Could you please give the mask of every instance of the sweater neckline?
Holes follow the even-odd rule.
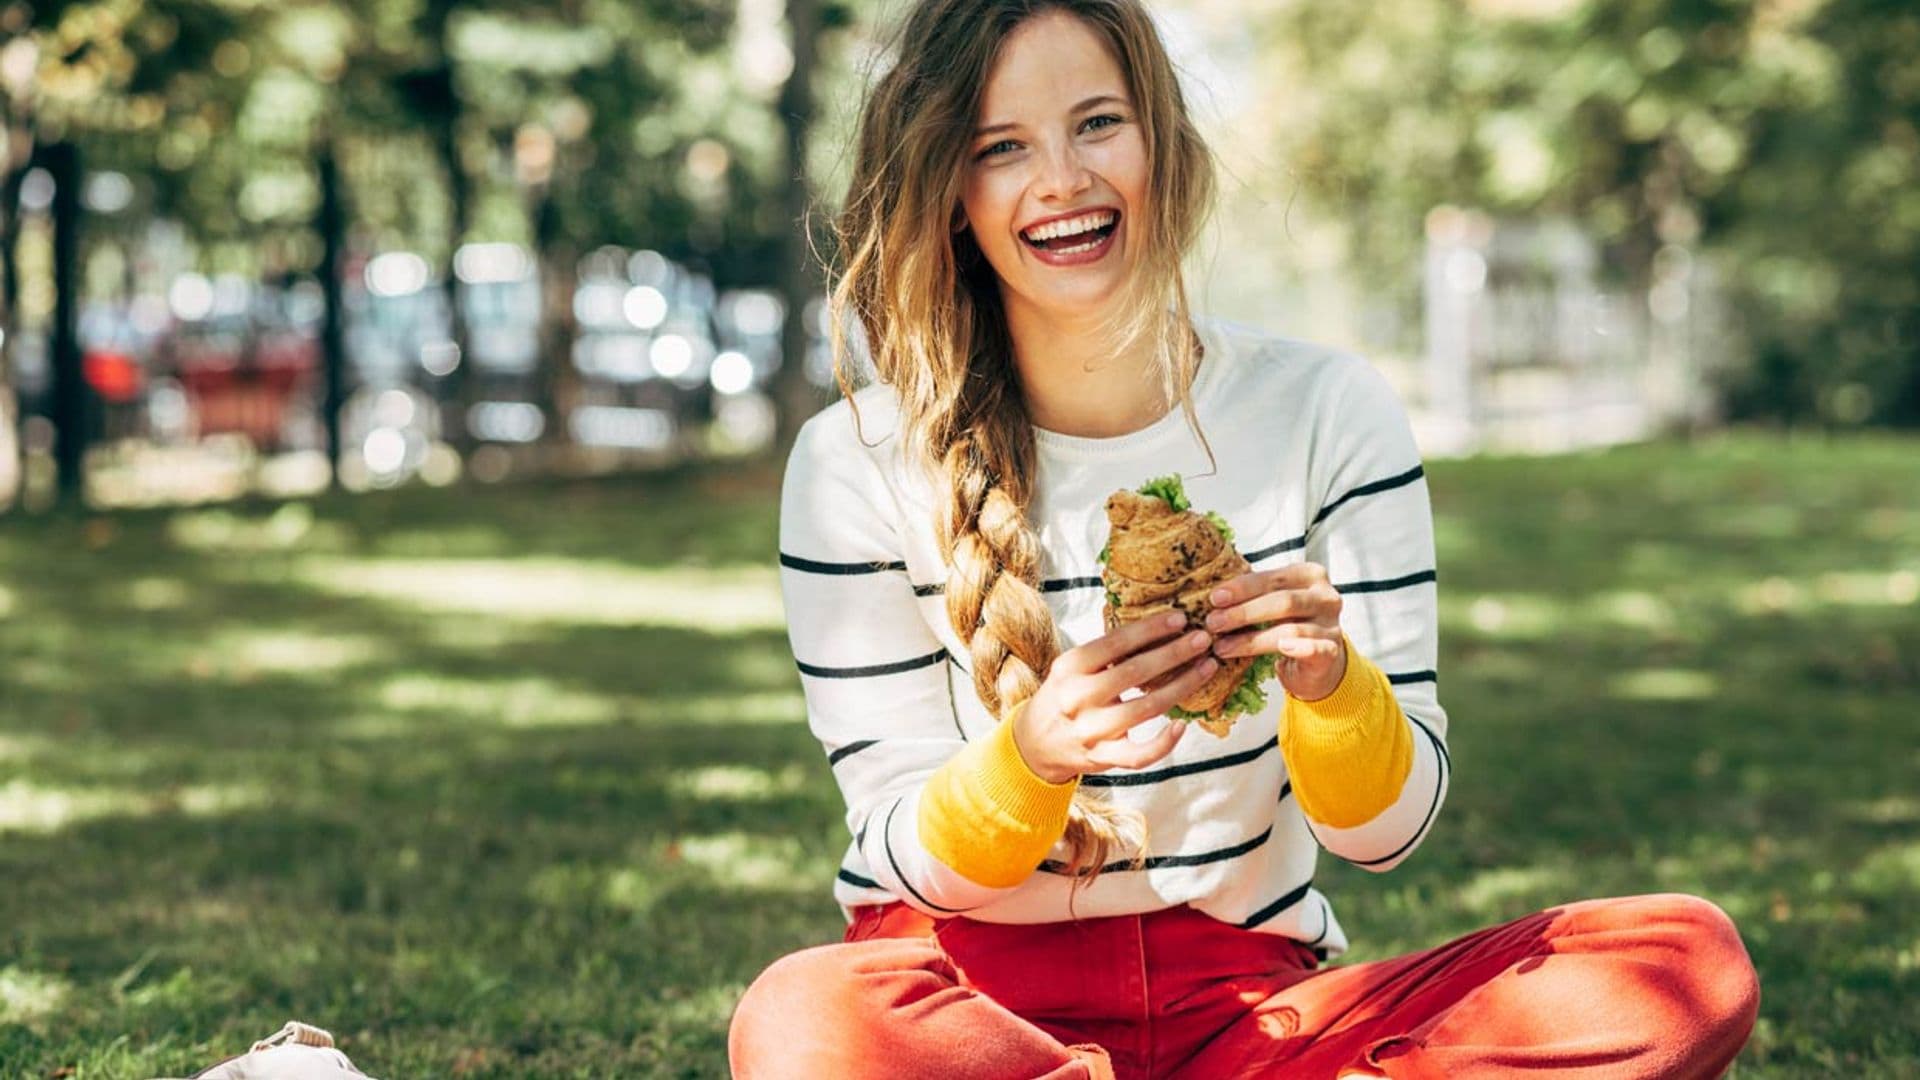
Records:
[[[1167,412],[1146,427],[1117,436],[1091,437],[1069,435],[1032,425],[1037,447],[1046,456],[1085,460],[1111,460],[1157,444],[1187,427],[1185,416],[1177,402]],[[1224,338],[1209,319],[1197,318],[1193,324],[1202,342],[1203,352],[1190,392],[1196,413],[1201,415],[1230,357]]]

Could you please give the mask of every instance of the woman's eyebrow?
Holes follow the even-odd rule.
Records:
[[[1101,94],[1084,100],[1073,107],[1070,114],[1084,111],[1104,103],[1110,102],[1124,106],[1127,102],[1123,98],[1110,94]],[[976,138],[1003,130],[1015,128],[1020,126],[1018,122],[1003,122],[979,127],[975,133]]]

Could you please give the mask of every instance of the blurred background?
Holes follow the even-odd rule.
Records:
[[[839,934],[828,886],[845,839],[837,793],[805,719],[783,628],[773,556],[780,463],[795,428],[832,396],[819,294],[857,106],[903,0],[110,0],[0,4],[0,1071],[22,1075],[185,1075],[298,1017],[330,1027],[375,1075],[714,1075],[736,995],[777,954]],[[1161,0],[1152,6],[1222,170],[1222,206],[1189,267],[1200,309],[1365,354],[1400,390],[1429,463],[1442,575],[1442,688],[1462,769],[1442,830],[1390,878],[1326,869],[1360,959],[1412,949],[1576,895],[1686,889],[1721,902],[1747,933],[1768,997],[1742,1076],[1913,1075],[1920,1027],[1899,1003],[1920,989],[1920,750],[1920,10],[1895,0]]]

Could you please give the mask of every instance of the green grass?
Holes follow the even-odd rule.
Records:
[[[183,1076],[297,1017],[331,1027],[359,1064],[381,1077],[711,1075],[724,1072],[724,1026],[737,993],[778,954],[837,937],[841,920],[826,891],[844,841],[839,799],[804,717],[780,622],[774,555],[774,472],[391,493],[309,503],[0,521],[0,1075]],[[1415,859],[1385,877],[1322,863],[1361,960],[1411,950],[1572,897],[1671,890],[1708,895],[1738,920],[1763,978],[1763,1015],[1738,1076],[1910,1075],[1920,1061],[1920,904],[1920,441],[1881,438],[1828,442],[1745,437],[1574,456],[1433,464],[1443,607],[1442,700],[1451,713],[1457,775],[1443,821]]]

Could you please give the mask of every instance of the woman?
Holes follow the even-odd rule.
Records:
[[[1448,786],[1447,719],[1436,698],[1436,587],[1428,493],[1403,410],[1368,364],[1335,351],[1190,316],[1179,267],[1213,197],[1212,174],[1162,47],[1139,0],[924,0],[907,16],[896,65],[875,85],[862,117],[834,310],[857,317],[878,378],[846,398],[806,423],[789,463],[781,514],[782,584],[811,723],[846,799],[852,840],[834,891],[851,920],[845,940],[781,958],[746,993],[731,1025],[730,1058],[739,1077],[1474,1076],[1543,1071],[1598,1077],[1716,1075],[1736,1055],[1756,1017],[1757,983],[1736,929],[1710,902],[1673,895],[1576,902],[1391,961],[1323,968],[1347,946],[1329,901],[1311,886],[1317,849],[1380,872],[1404,860],[1430,829]],[[1103,634],[1099,559],[1107,495],[1167,472],[1183,472],[1194,507],[1223,514],[1254,570],[1218,588],[1205,629],[1140,621]],[[1285,699],[1218,738],[1160,718],[1225,657],[1274,654]]]

